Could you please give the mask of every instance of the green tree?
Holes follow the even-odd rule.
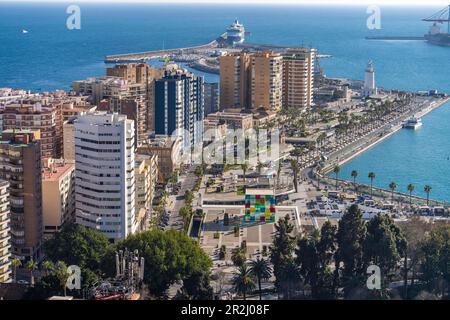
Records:
[[[374,172],[369,172],[368,177],[370,179],[370,183],[371,197],[373,194],[373,180],[374,180],[376,176]]]
[[[353,179],[354,186],[355,190],[356,193],[357,191],[356,179],[358,175],[358,171],[356,170],[352,170],[351,175],[351,176]]]
[[[363,247],[364,253],[364,259],[367,266],[374,264],[380,267],[381,273],[382,294],[384,294],[387,286],[398,266],[401,258],[405,256],[407,245],[406,240],[400,229],[389,215],[385,214],[383,215],[379,214],[370,220],[367,225],[367,232]]]
[[[421,264],[422,276],[423,281],[425,282],[431,291],[440,293],[444,299],[446,294],[448,299],[450,296],[450,224],[443,224],[434,228],[426,238],[422,246],[423,255],[423,259]],[[443,282],[444,284],[440,289],[439,282]]]
[[[238,294],[243,296],[243,300],[246,300],[247,293],[255,288],[255,284],[254,279],[251,272],[246,263],[245,263],[239,267],[232,280],[232,284],[233,284],[235,290]]]
[[[299,239],[296,251],[296,261],[300,269],[300,272],[305,281],[311,288],[311,294],[313,299],[328,299],[334,297],[335,291],[332,272],[330,267],[336,248],[336,244],[335,240],[336,236],[336,227],[331,225],[331,223],[327,221],[323,226],[320,233],[316,231],[310,236]]]
[[[13,268],[13,277],[15,283],[17,279],[17,268],[21,266],[22,264],[22,263],[19,259],[15,258],[11,260],[11,265]]]
[[[408,184],[407,189],[409,193],[409,198],[410,206],[412,209],[412,194],[415,188],[416,187],[412,184]]]
[[[246,262],[247,258],[246,257],[245,250],[243,247],[239,247],[232,250],[232,254],[231,259],[233,263],[236,267],[240,267],[241,266]]]
[[[335,165],[337,166],[334,166],[333,171],[335,175],[335,181],[336,185],[335,187],[337,191],[338,187],[338,177],[341,169],[339,165]]]
[[[31,286],[34,286],[35,282],[34,276],[34,272],[38,267],[38,266],[37,262],[32,259],[28,261],[25,266],[29,271],[30,273],[30,279]]]
[[[102,263],[106,255],[111,249],[111,245],[108,239],[99,231],[76,224],[70,224],[66,226],[52,238],[44,243],[44,249],[47,259],[54,263],[62,261],[68,265],[76,265],[80,267],[83,280],[82,283],[83,288],[89,287],[93,282],[97,281],[97,278],[102,276],[104,267]]]
[[[70,275],[68,271],[68,266],[62,261],[58,261],[54,267],[53,271],[54,277],[55,275],[59,282],[59,284],[63,290],[64,296],[68,295],[67,294],[67,290],[66,292],[67,286],[66,287],[68,278],[69,280]]]
[[[264,259],[257,258],[256,260],[252,260],[249,265],[250,267],[250,273],[257,279],[258,285],[259,295],[259,299],[262,300],[262,282],[263,280],[267,280],[271,277],[272,271],[271,267],[269,265],[268,260]]]
[[[53,270],[54,266],[54,264],[50,261],[46,260],[42,262],[42,269],[44,270],[45,274],[46,275],[47,275]]]
[[[427,236],[432,229],[432,224],[424,220],[418,216],[412,216],[411,218],[399,225],[405,237],[407,244],[406,252],[404,256],[403,270],[404,288],[404,298],[408,299],[408,273],[411,273],[411,280],[410,286],[414,288],[416,276],[420,271],[419,267],[423,256],[422,246]]]
[[[424,190],[424,191],[427,195],[427,206],[429,206],[429,196],[431,192],[432,188],[431,186],[427,185],[425,185]]]
[[[210,276],[209,272],[199,272],[197,271],[186,277],[183,281],[183,286],[181,290],[178,294],[177,299],[202,300],[209,300],[213,299],[213,289],[210,284]]]
[[[295,247],[295,238],[292,234],[294,228],[290,221],[289,215],[287,215],[283,218],[279,219],[278,223],[275,224],[275,233],[273,239],[273,243],[270,249],[270,260],[273,266],[273,273],[276,279],[275,285],[279,293],[284,291],[285,296],[290,294],[285,291],[284,281],[286,280],[285,269],[289,262],[293,262],[293,255]]]
[[[159,297],[163,296],[168,288],[173,284],[178,281],[186,279],[197,272],[208,274],[212,266],[212,262],[208,255],[204,252],[196,242],[183,233],[171,229],[165,232],[158,230],[152,230],[131,235],[124,240],[118,243],[115,250],[125,250],[125,248],[131,251],[138,250],[140,255],[145,259],[144,282],[148,287],[151,293]],[[107,263],[114,266],[114,251],[108,255]],[[114,270],[110,270],[110,275],[114,275]]]
[[[393,204],[394,201],[394,191],[396,190],[397,186],[396,182],[392,181],[389,185],[389,189],[391,190],[391,200]]]
[[[291,168],[293,172],[294,178],[294,184],[295,192],[298,192],[298,174],[300,173],[300,169],[297,161],[293,159],[291,159],[290,162]]]
[[[338,224],[338,228],[336,238],[338,248],[335,255],[335,282],[337,282],[340,270],[342,269],[342,283],[344,290],[344,296],[349,298],[354,289],[360,287],[364,280],[365,274],[363,256],[363,245],[366,235],[366,225],[362,218],[362,213],[357,205],[352,205],[342,217]]]

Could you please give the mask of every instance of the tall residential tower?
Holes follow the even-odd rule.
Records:
[[[87,227],[93,228],[102,232],[113,241],[123,239],[136,230],[135,219],[135,131],[133,121],[128,119],[124,115],[112,114],[104,112],[95,112],[97,113],[84,115],[75,120],[75,176],[76,222]]]

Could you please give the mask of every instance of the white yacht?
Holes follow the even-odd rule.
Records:
[[[417,129],[422,126],[422,123],[421,118],[417,118],[414,116],[412,117],[403,123],[403,128],[412,129]]]

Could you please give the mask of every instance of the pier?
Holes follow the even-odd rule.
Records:
[[[151,59],[160,58],[164,57],[168,55],[179,54],[186,54],[200,50],[212,50],[219,47],[223,42],[226,38],[226,32],[218,38],[206,44],[190,47],[158,50],[134,53],[121,54],[113,55],[109,55],[105,57],[105,63],[117,63],[140,62],[144,62]]]
[[[188,62],[194,68],[204,72],[213,73],[218,73],[218,65],[211,65],[208,61],[208,57],[213,50],[234,51],[246,50],[255,51],[263,51],[267,50],[274,51],[285,51],[289,49],[295,49],[297,46],[290,46],[271,44],[258,44],[248,43],[236,44],[233,46],[228,45],[227,40],[227,34],[224,33],[214,40],[206,44],[190,47],[167,49],[142,52],[111,55],[106,56],[104,62],[109,64],[120,63],[126,63],[145,62],[152,59],[167,57],[176,62]],[[318,54],[316,58],[331,58],[333,55],[325,54]]]

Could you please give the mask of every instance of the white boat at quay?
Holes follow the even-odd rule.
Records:
[[[419,128],[423,125],[422,124],[421,118],[416,118],[415,116],[411,117],[411,118],[404,122],[402,127],[408,129],[414,129],[414,130]]]

